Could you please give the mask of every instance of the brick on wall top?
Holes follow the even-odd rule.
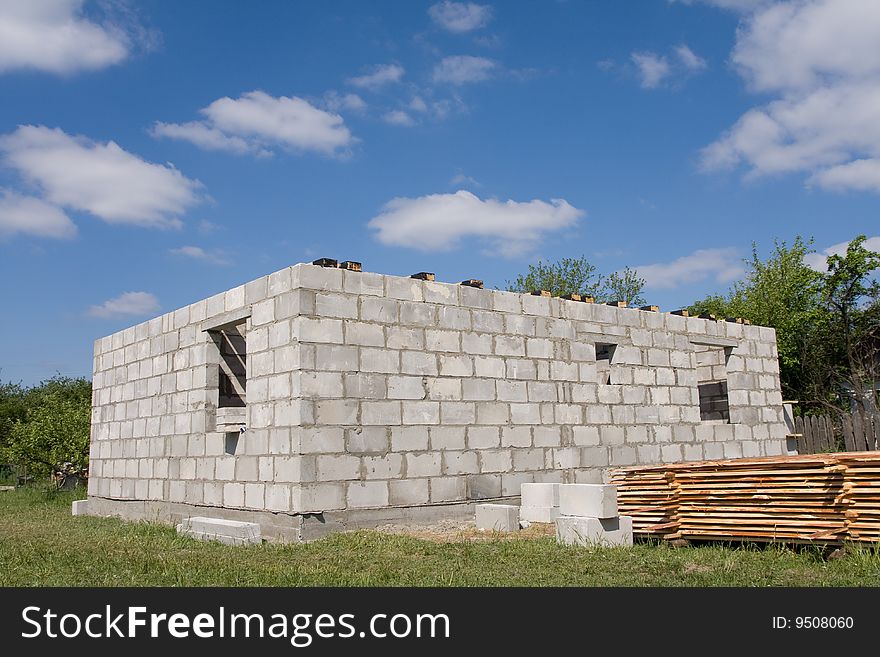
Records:
[[[503,312],[639,327],[768,341],[775,341],[775,329],[696,317],[687,317],[637,308],[588,303],[553,297],[464,286],[457,283],[423,280],[408,277],[342,269],[299,263],[106,336],[95,341],[95,354],[100,354],[175,330],[188,329],[208,318],[245,307],[293,289],[303,289],[391,298],[403,301],[424,302]]]

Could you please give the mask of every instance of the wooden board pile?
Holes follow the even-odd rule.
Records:
[[[698,462],[624,468],[612,472],[610,481],[618,486],[620,514],[633,516],[634,532],[639,535],[689,539],[805,542],[880,541],[880,452],[854,452]]]

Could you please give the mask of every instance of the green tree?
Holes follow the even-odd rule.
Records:
[[[589,263],[584,256],[578,258],[563,258],[555,262],[545,262],[540,260],[535,264],[529,264],[527,273],[518,275],[513,282],[508,281],[507,291],[526,293],[545,289],[555,296],[562,296],[574,293],[583,295],[596,296],[602,288],[603,278],[597,274],[595,266]]]
[[[878,374],[878,298],[880,294],[880,284],[870,276],[880,267],[880,254],[864,248],[865,236],[861,235],[850,242],[844,255],[832,255],[827,258],[828,270],[823,280],[822,298],[828,313],[830,334],[834,339],[829,343],[833,351],[835,383],[848,393],[863,412],[867,401],[874,407]]]
[[[645,279],[638,276],[638,272],[626,267],[620,272],[614,272],[604,279],[603,287],[597,300],[604,301],[626,301],[629,306],[638,306],[646,304],[645,300],[641,295],[646,283]]]
[[[746,267],[745,276],[731,288],[727,294],[710,296],[692,305],[689,310],[696,314],[708,312],[721,317],[743,317],[758,325],[776,328],[783,393],[785,397],[805,401],[816,401],[827,392],[827,368],[829,355],[823,342],[827,327],[827,314],[821,303],[823,276],[805,264],[804,257],[813,252],[812,243],[798,236],[790,246],[784,241],[775,241],[773,250],[766,261],[759,256],[757,246],[753,244],[751,259],[744,260]]]
[[[74,379],[59,376],[48,380],[26,392],[25,397],[26,412],[24,418],[14,421],[7,443],[2,448],[3,460],[13,464],[26,466],[30,472],[39,475],[48,475],[69,463],[76,469],[86,469],[88,462],[89,440],[91,412],[91,383],[84,379]]]

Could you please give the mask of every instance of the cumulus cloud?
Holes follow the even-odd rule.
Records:
[[[838,255],[842,256],[846,254],[847,248],[850,242],[841,242],[825,248],[821,253],[812,253],[808,254],[804,257],[804,261],[810,268],[823,273],[827,271],[827,258],[832,255]],[[867,249],[876,252],[880,252],[880,236],[875,236],[866,239],[862,246]]]
[[[63,210],[38,198],[20,195],[13,191],[0,188],[0,238],[17,234],[25,234],[34,236],[60,239],[74,237],[77,232],[76,226],[64,212]]]
[[[750,12],[767,5],[775,0],[669,0],[671,3],[680,2],[687,5],[702,4],[713,6],[724,9],[740,12]]]
[[[160,307],[159,301],[155,295],[148,292],[138,291],[136,292],[126,292],[117,297],[108,300],[99,305],[94,305],[89,308],[88,315],[99,318],[112,318],[128,316],[143,316],[156,313]]]
[[[217,128],[198,121],[194,121],[180,124],[156,122],[150,131],[153,136],[188,141],[197,146],[206,150],[227,151],[237,153],[246,153],[254,150],[253,145],[241,137],[228,135]]]
[[[375,67],[372,72],[364,75],[350,78],[346,81],[351,85],[372,91],[379,89],[387,85],[399,82],[402,78],[405,72],[404,68],[397,64],[388,64]]]
[[[223,252],[218,250],[208,251],[198,246],[189,245],[176,248],[170,249],[170,253],[174,255],[211,264],[224,265],[231,264]]]
[[[697,250],[690,254],[666,263],[657,263],[635,267],[641,277],[645,279],[647,287],[658,289],[671,289],[687,284],[711,279],[718,283],[726,283],[739,277],[745,272],[736,248],[713,248]]]
[[[335,112],[348,110],[349,111],[359,112],[367,109],[367,104],[359,95],[351,93],[343,94],[332,90],[325,93],[323,97],[323,106],[330,111]]]
[[[493,14],[491,6],[472,3],[453,2],[449,0],[445,0],[431,6],[428,11],[429,15],[435,24],[448,31],[455,33],[465,33],[485,26],[491,21]]]
[[[89,213],[109,223],[128,224],[150,227],[180,227],[178,216],[201,200],[201,184],[186,177],[172,166],[148,162],[122,148],[114,142],[100,143],[81,136],[72,136],[59,129],[28,125],[18,127],[14,132],[0,137],[0,156],[3,164],[17,171],[27,181],[41,190],[44,200],[60,206]]]
[[[635,52],[631,54],[631,59],[637,68],[640,76],[642,88],[651,89],[658,87],[665,78],[669,76],[671,69],[668,61],[666,57],[650,52]]]
[[[675,48],[675,52],[682,65],[689,71],[698,71],[706,68],[707,64],[705,60],[697,55],[685,44],[681,44]]]
[[[69,74],[80,71],[100,69],[121,62],[129,55],[131,40],[121,25],[95,23],[82,16],[83,0],[4,0],[0,5],[0,73],[16,70],[36,70],[58,74]]]
[[[671,83],[679,83],[709,67],[706,61],[685,44],[680,44],[671,50],[671,56],[646,51],[631,53],[630,59],[636,68],[642,88],[647,89],[655,89]],[[600,62],[600,68],[613,67],[613,62],[608,63]]]
[[[751,90],[775,96],[770,102],[746,111],[733,126],[702,151],[701,166],[706,171],[744,167],[749,177],[798,172],[805,173],[809,184],[835,190],[847,189],[880,192],[880,122],[876,121],[880,104],[880,4],[858,0],[815,0],[811,2],[785,2],[760,8],[746,19],[737,36],[731,60]]]
[[[402,110],[392,110],[383,115],[383,120],[388,124],[407,127],[415,126],[415,122],[411,116],[406,112]]]
[[[222,97],[199,111],[206,119],[179,124],[157,122],[151,130],[155,137],[166,137],[188,141],[201,148],[239,153],[251,152],[260,155],[269,155],[274,147],[297,151],[313,151],[328,155],[342,155],[355,140],[341,116],[318,108],[299,97],[275,97],[260,91],[250,91],[237,98]]]
[[[459,171],[450,179],[449,184],[452,186],[462,187],[460,186],[481,187],[481,183],[471,176],[467,175],[460,171]]]
[[[425,251],[449,250],[456,247],[464,237],[475,237],[490,241],[492,249],[508,257],[520,255],[539,243],[545,234],[574,225],[585,213],[562,199],[552,199],[548,202],[537,200],[519,202],[511,200],[481,199],[470,192],[460,190],[454,193],[429,195],[415,198],[397,197],[385,204],[380,213],[368,222],[368,226],[374,230],[379,241],[387,245],[410,247]]]
[[[443,82],[458,85],[486,80],[491,77],[497,68],[497,63],[492,60],[482,57],[462,55],[464,56],[449,56],[442,59],[435,67],[433,73],[434,82]]]

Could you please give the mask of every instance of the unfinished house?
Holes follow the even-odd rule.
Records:
[[[528,294],[481,289],[477,282],[441,283],[428,274],[404,277],[362,272],[357,264],[322,261],[325,266],[298,264],[96,341],[88,513],[177,522],[193,515],[258,522],[265,537],[301,541],[338,529],[471,515],[474,501],[516,499],[524,482],[600,482],[610,466],[783,454],[787,451],[774,329],[727,321]]]

